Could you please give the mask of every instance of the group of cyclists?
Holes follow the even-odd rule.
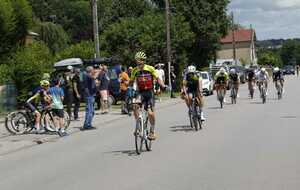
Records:
[[[230,89],[231,88],[236,88],[238,94],[240,83],[240,77],[236,70],[234,68],[230,69],[229,74],[226,72],[225,68],[221,68],[217,73],[214,78],[215,80],[215,88],[217,92],[226,88],[229,82]],[[256,71],[253,69],[248,70],[247,75],[249,94],[253,99],[253,91],[255,87],[255,84],[257,84],[259,90],[261,94],[261,90],[263,84],[266,90],[266,94],[268,95],[268,90],[269,82],[271,79],[268,72],[266,68],[263,67]],[[277,67],[276,66],[273,70],[273,76],[272,78],[276,88],[277,90],[279,86],[283,89],[284,92],[284,76],[282,70],[281,70]],[[225,92],[226,94],[226,89]]]
[[[150,133],[148,137],[151,140],[155,140],[157,136],[155,133],[155,110],[154,87],[156,82],[163,90],[167,88],[163,81],[159,79],[158,75],[154,68],[146,63],[147,57],[145,53],[141,51],[136,53],[135,56],[136,67],[132,70],[130,78],[130,86],[136,86],[136,90],[138,95],[134,98],[139,100],[144,109],[148,112],[150,125]],[[202,80],[201,73],[197,70],[195,66],[191,65],[186,68],[182,82],[181,97],[185,102],[188,108],[190,107],[193,97],[195,97],[200,110],[200,117],[201,121],[205,121],[203,109],[204,102],[202,86]],[[63,93],[57,91],[57,89],[53,89],[52,95],[48,95],[50,83],[46,80],[40,81],[41,89],[32,97],[27,102],[27,103],[36,117],[36,129],[38,130],[41,128],[39,123],[40,115],[32,101],[36,103],[41,102],[45,106],[50,105],[53,99],[53,95],[57,95],[61,97],[61,102],[63,99]],[[216,74],[214,78],[215,83],[214,87],[216,91],[224,90],[224,96],[226,93],[227,84],[229,84],[231,88],[235,88],[238,96],[238,92],[240,84],[240,77],[238,73],[234,68],[230,69],[228,74],[225,68],[221,68]],[[261,90],[261,85],[264,85],[267,90],[270,77],[265,67],[257,71],[253,70],[249,70],[247,76],[249,91],[255,87],[255,82]],[[284,82],[283,73],[277,66],[273,71],[273,80],[276,86],[281,85],[283,88]],[[63,119],[63,112],[61,112],[61,104],[59,102],[54,115]],[[137,122],[140,106],[133,106],[133,112]],[[136,122],[136,129],[140,123]],[[134,135],[139,132],[135,130]]]

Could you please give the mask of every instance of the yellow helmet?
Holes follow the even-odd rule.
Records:
[[[49,87],[50,86],[50,82],[46,80],[42,80],[41,82],[40,80],[40,86],[43,87]]]

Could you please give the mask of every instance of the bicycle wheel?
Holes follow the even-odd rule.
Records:
[[[233,105],[234,103],[234,88],[232,88],[231,91],[231,101]]]
[[[232,103],[236,104],[237,102],[237,91],[234,87],[234,94],[233,92],[234,97],[233,101],[235,101]]]
[[[147,151],[151,151],[152,149],[152,140],[150,140],[147,138],[145,138],[145,146]],[[150,133],[150,130],[148,128],[148,119],[146,119],[144,124],[144,128],[145,128],[144,132],[146,135],[148,137]]]
[[[266,92],[264,88],[262,90],[262,101],[264,105],[266,102]]]
[[[45,130],[49,132],[56,132],[56,128],[53,115],[52,115],[50,111],[46,111],[42,113],[41,119],[41,123]]]
[[[194,101],[192,107],[193,105],[193,124],[195,128],[196,131],[200,130],[199,129],[198,121],[199,117],[197,108],[197,104],[196,106]]]
[[[193,118],[192,115],[191,111],[189,111],[189,115],[190,127],[193,128],[194,128]]]
[[[68,130],[67,129],[70,125],[71,120],[69,115],[65,110],[64,112],[64,130]]]
[[[33,127],[30,123],[29,119],[26,114],[26,113],[19,111],[15,112],[14,112],[8,115],[5,120],[5,126],[6,128],[11,134],[18,135],[24,134],[31,131],[33,128]]]
[[[136,129],[135,134],[135,144],[136,152],[139,156],[141,154],[143,146],[144,141],[143,128],[143,121],[142,123],[141,119],[138,120],[139,124],[139,128]]]

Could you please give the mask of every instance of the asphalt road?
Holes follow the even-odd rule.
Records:
[[[263,105],[258,97],[253,100],[248,99],[246,88],[242,89],[237,105],[226,104],[225,108],[221,110],[215,96],[207,97],[206,110],[207,121],[203,130],[198,133],[186,127],[189,123],[185,106],[182,102],[157,110],[157,130],[160,138],[153,144],[153,151],[137,156],[134,151],[133,124],[133,118],[124,118],[105,125],[99,126],[97,130],[72,134],[68,137],[5,155],[0,157],[0,190],[51,190],[55,189],[62,190],[97,190],[101,189],[110,190],[213,190],[300,190],[300,115],[299,111],[300,99],[299,79],[289,77],[287,80],[286,93],[283,100],[279,101],[275,99],[273,85],[272,85],[267,104]]]

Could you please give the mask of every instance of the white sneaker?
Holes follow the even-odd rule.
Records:
[[[204,114],[205,113],[201,112],[201,121],[205,121],[206,119],[204,116]]]

